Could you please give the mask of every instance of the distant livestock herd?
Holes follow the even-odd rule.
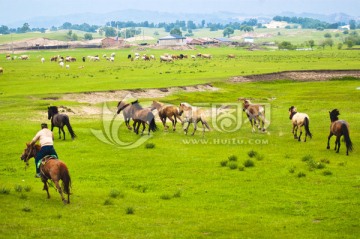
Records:
[[[208,54],[196,53],[198,54],[188,56],[187,54],[170,54],[167,53],[160,55],[158,59],[162,62],[174,62],[175,60],[190,59],[194,60],[198,58],[208,59],[212,59],[212,55]],[[77,58],[70,56],[66,56],[64,57],[60,55],[55,55],[50,58],[50,62],[57,62],[60,67],[68,69],[70,68],[70,65],[64,63],[71,62],[76,62]],[[102,58],[98,55],[91,56],[91,55],[85,57],[84,55],[81,59],[83,63],[87,61],[92,62],[97,62],[104,59],[110,62],[114,62],[116,53],[113,52],[109,57],[105,54],[102,55]],[[133,61],[141,60],[146,61],[156,60],[156,57],[154,55],[140,54],[136,52],[134,55],[128,53],[127,59]],[[29,55],[11,56],[10,54],[6,54],[6,60],[14,60],[18,59],[23,60],[27,60],[31,59]],[[227,55],[227,59],[235,58],[235,54],[231,54]],[[41,63],[45,63],[46,59],[43,57],[40,58]],[[0,74],[4,73],[3,67],[0,67]],[[81,66],[78,68],[82,68],[85,66]]]

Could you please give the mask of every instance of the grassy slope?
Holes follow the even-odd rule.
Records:
[[[117,61],[113,67],[109,62],[87,63],[82,71],[76,67],[84,63],[76,62],[68,72],[49,62],[42,65],[38,60],[41,54],[47,57],[56,53],[49,52],[31,53],[32,59],[28,62],[1,62],[7,72],[1,76],[0,135],[2,139],[0,176],[1,204],[0,234],[7,238],[45,238],[45,234],[57,238],[99,237],[126,238],[279,238],[356,238],[359,233],[359,163],[357,159],[359,141],[358,80],[346,80],[302,83],[286,81],[234,84],[217,81],[233,75],[259,73],[293,69],[356,68],[357,52],[337,51],[326,51],[306,53],[290,52],[251,52],[239,51],[240,58],[235,62],[225,60],[225,55],[234,49],[206,49],[215,55],[213,61],[177,62],[170,66],[153,63]],[[34,167],[32,161],[29,169],[25,172],[19,157],[25,142],[29,141],[39,127],[39,123],[46,120],[46,106],[51,102],[42,98],[57,93],[132,88],[195,84],[210,81],[222,90],[216,92],[180,93],[160,100],[175,104],[184,101],[195,103],[234,103],[239,96],[253,97],[259,100],[274,97],[274,101],[264,101],[271,104],[271,123],[268,134],[251,133],[248,123],[234,133],[223,133],[213,130],[203,138],[199,132],[194,136],[183,136],[179,126],[176,132],[163,132],[162,128],[148,141],[155,144],[155,149],[147,149],[142,145],[132,150],[128,150],[101,143],[88,129],[102,129],[101,117],[71,115],[71,122],[78,136],[74,141],[54,140],[59,155],[68,165],[73,181],[72,203],[66,206],[62,205],[58,194],[51,188],[52,199],[48,200],[38,179],[33,178]],[[341,116],[350,122],[355,151],[347,158],[343,142],[339,155],[325,148],[329,124],[328,111],[334,108],[340,109]],[[296,105],[299,111],[310,114],[310,129],[315,137],[306,143],[300,143],[293,140],[287,110],[291,105]],[[247,154],[252,149],[263,156],[262,160],[253,159],[255,166],[241,171],[219,166],[220,162],[232,155],[237,156],[239,166],[248,158]],[[301,159],[309,154],[317,162],[326,159],[325,168],[310,170],[308,164]],[[139,137],[120,126],[119,139],[126,141],[135,140]],[[30,192],[16,192],[15,187],[31,187]],[[79,56],[96,52],[73,51],[71,55]],[[82,105],[75,102],[56,102],[76,106]],[[110,110],[115,110],[116,102],[109,102]],[[135,210],[133,215],[125,214],[129,207]],[[327,170],[333,174],[327,177],[322,174]],[[121,195],[116,198],[111,197],[116,191]],[[199,69],[206,72],[188,73]],[[298,173],[305,173],[306,177],[298,177]],[[9,194],[4,194],[4,189],[11,189]],[[177,77],[176,84],[169,80]],[[234,138],[240,143],[232,144]]]

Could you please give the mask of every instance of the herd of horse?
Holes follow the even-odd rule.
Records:
[[[148,135],[152,131],[158,130],[153,112],[156,108],[159,117],[165,129],[170,129],[166,124],[168,118],[171,122],[173,131],[175,131],[178,119],[182,125],[187,124],[183,131],[187,134],[189,126],[192,122],[194,129],[192,136],[196,133],[198,121],[202,123],[204,137],[205,129],[212,130],[206,120],[205,109],[193,106],[187,103],[180,103],[179,107],[172,105],[167,105],[158,101],[153,101],[150,107],[145,108],[141,106],[137,100],[132,102],[118,101],[116,114],[123,113],[124,120],[127,128],[139,134],[140,125],[142,125],[142,130],[141,134],[143,134],[148,124]],[[64,203],[70,203],[70,192],[71,180],[68,169],[64,162],[50,156],[48,156],[42,159],[40,167],[41,177],[44,186],[43,190],[47,191],[48,198],[50,198],[48,187],[48,180],[53,181]],[[349,129],[349,124],[344,120],[339,120],[338,117],[340,115],[339,110],[335,109],[329,112],[331,122],[327,145],[328,150],[330,147],[330,140],[333,135],[336,135],[335,146],[335,152],[339,153],[341,136],[343,136],[346,147],[346,156],[353,148],[350,138]],[[261,104],[254,104],[248,99],[240,98],[237,100],[242,101],[242,108],[247,116],[252,128],[252,132],[256,131],[255,127],[262,132],[266,131],[265,124],[266,120],[265,113],[265,106]],[[310,130],[310,117],[305,113],[297,112],[296,107],[292,106],[289,109],[289,117],[292,122],[292,134],[296,140],[301,141],[302,131],[303,126],[305,130],[305,135],[304,142],[306,142],[307,136],[312,137]],[[51,132],[55,126],[59,128],[59,139],[61,139],[61,131],[63,134],[63,140],[65,140],[65,132],[63,128],[66,125],[73,140],[76,136],[70,124],[69,117],[65,114],[60,114],[56,106],[50,106],[48,109],[48,119],[51,120]],[[40,146],[27,143],[21,158],[28,166],[29,159],[36,156],[37,152],[40,150]],[[67,196],[67,200],[64,198],[63,191]],[[133,122],[132,128],[130,122],[131,118]],[[62,182],[62,188],[59,183],[60,179]],[[299,129],[299,136],[296,134]]]

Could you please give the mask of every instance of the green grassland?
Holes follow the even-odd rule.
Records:
[[[126,55],[133,54],[139,49],[104,50],[100,49],[56,51],[36,51],[26,52],[31,58],[27,61],[5,61],[5,54],[0,54],[0,65],[5,71],[0,76],[0,108],[1,136],[0,196],[1,204],[0,235],[4,238],[148,238],[358,238],[360,227],[358,216],[360,212],[360,167],[358,146],[360,142],[359,80],[351,77],[327,81],[297,82],[286,79],[268,82],[231,83],[227,80],[232,76],[258,74],[290,70],[359,69],[359,51],[319,50],[308,52],[286,51],[247,51],[242,48],[199,48],[195,51],[149,50],[139,52],[157,56],[164,54],[195,54],[199,52],[212,54],[214,59],[187,59],[171,63],[128,61]],[[267,103],[270,107],[269,115],[270,123],[267,133],[252,132],[244,114],[241,128],[233,132],[216,131],[217,122],[210,121],[212,130],[203,137],[200,129],[194,136],[184,135],[179,124],[175,132],[166,132],[157,120],[158,129],[144,144],[132,149],[104,143],[94,136],[91,130],[106,130],[112,119],[101,114],[89,115],[69,114],[72,125],[78,137],[74,140],[59,140],[55,129],[55,147],[60,157],[68,166],[72,179],[71,205],[63,205],[57,192],[50,187],[51,199],[47,199],[39,179],[34,178],[34,159],[26,171],[20,157],[26,142],[30,141],[40,127],[40,122],[47,122],[47,106],[62,105],[72,108],[88,107],[102,109],[103,104],[81,103],[60,98],[67,93],[91,92],[130,89],[143,89],[193,85],[209,83],[220,89],[213,92],[179,92],[157,100],[176,105],[182,102],[210,106],[216,104],[236,104],[238,97],[251,97],[254,102]],[[334,151],[334,137],[331,142],[331,150],[326,149],[330,121],[328,111],[338,107],[342,119],[349,121],[354,150],[347,157],[343,141],[338,155]],[[310,129],[314,137],[305,143],[293,139],[287,110],[292,104],[310,116]],[[122,123],[119,128],[113,128],[116,138],[129,143],[142,137],[128,131]],[[81,56],[110,54],[113,50],[116,54],[115,62],[81,62]],[[49,60],[52,55],[77,56],[78,62],[69,63],[70,69],[62,68]],[[116,101],[107,101],[106,105],[113,114],[116,110]],[[235,54],[237,59],[227,59],[226,54]],[[145,104],[155,99],[139,99]],[[43,64],[39,61],[42,56],[48,60]],[[250,157],[252,152],[257,152],[257,157]],[[121,114],[114,122],[120,122]],[[146,147],[151,142],[155,147]],[[249,160],[254,164],[251,168]]]

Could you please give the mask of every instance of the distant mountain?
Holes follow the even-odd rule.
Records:
[[[128,9],[130,10],[125,10],[110,12],[105,14],[93,13],[84,13],[59,16],[43,16],[20,21],[3,24],[13,28],[20,27],[26,22],[33,28],[40,27],[49,28],[53,26],[57,27],[61,26],[64,22],[69,22],[73,24],[78,24],[87,23],[91,25],[104,25],[110,21],[132,21],[137,23],[147,21],[150,23],[171,22],[175,22],[177,20],[186,21],[191,20],[199,24],[203,19],[207,23],[224,23],[242,21],[252,18],[256,18],[259,22],[264,23],[271,20],[274,16],[265,15],[261,14],[257,15],[250,15],[245,13],[223,12],[216,12],[211,14],[205,13],[175,13],[152,11],[147,11]],[[343,22],[347,23],[352,19],[359,19],[359,17],[355,18],[342,13],[337,13],[329,15],[325,15],[309,13],[304,13],[298,14],[290,12],[285,12],[275,15],[284,16],[307,17],[317,19],[331,23],[336,22]]]

